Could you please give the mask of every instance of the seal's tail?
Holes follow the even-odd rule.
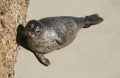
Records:
[[[101,16],[100,18],[98,14],[92,14],[94,15],[87,16],[84,18],[85,26],[82,28],[87,28],[91,26],[91,25],[95,25],[100,23],[104,20]]]

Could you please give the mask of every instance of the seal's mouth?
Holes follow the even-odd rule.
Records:
[[[34,32],[32,32],[26,29],[24,33],[24,35],[30,38],[32,37],[36,37],[35,36]]]
[[[29,32],[29,34],[28,32],[29,36],[34,37],[37,35],[33,32]]]

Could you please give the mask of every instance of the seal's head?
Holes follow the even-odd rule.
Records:
[[[36,37],[40,36],[40,35],[43,31],[43,26],[40,24],[41,23],[36,20],[32,20],[30,21],[26,24],[25,31],[25,35],[31,37]]]

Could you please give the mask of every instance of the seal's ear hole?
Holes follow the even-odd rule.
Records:
[[[38,30],[35,32],[40,33],[40,31]]]
[[[35,31],[36,33],[40,33],[42,30],[43,29],[38,27],[40,26],[37,26]]]

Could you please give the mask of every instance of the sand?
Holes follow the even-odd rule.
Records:
[[[15,78],[120,78],[120,20],[120,0],[31,0],[30,3],[28,11],[27,18],[28,21],[32,19],[37,19],[37,20],[41,18],[55,16],[75,16],[79,17],[93,14],[97,13],[102,17],[104,18],[104,22],[98,25],[91,27],[87,29],[82,29],[77,36],[73,43],[66,47],[60,50],[55,51],[46,55],[46,57],[50,59],[51,65],[47,67],[46,67],[39,63],[35,56],[32,53],[21,47],[21,48],[18,54],[17,63],[15,69]]]

